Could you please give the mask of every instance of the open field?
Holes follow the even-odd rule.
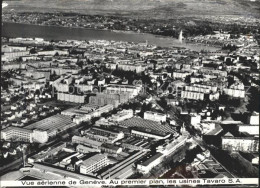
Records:
[[[151,17],[159,19],[172,19],[181,16],[193,16],[220,15],[253,16],[260,17],[260,0],[255,0],[255,2],[251,2],[250,0],[14,0],[10,1],[6,0],[9,5],[4,10],[4,12],[13,9],[12,11],[23,12],[66,12],[86,14],[114,15],[129,16],[137,18],[151,18]]]

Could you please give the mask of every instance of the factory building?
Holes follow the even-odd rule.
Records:
[[[259,139],[256,137],[235,137],[227,133],[227,134],[222,137],[222,149],[227,150],[234,151],[251,152],[259,152]]]
[[[83,161],[79,164],[80,168],[80,173],[83,174],[92,174],[92,173],[101,169],[109,164],[109,159],[108,161],[107,155],[103,154],[97,154]]]
[[[150,111],[146,111],[144,114],[144,119],[155,121],[160,122],[166,122],[166,114],[158,113]]]
[[[17,127],[10,126],[5,129],[1,130],[1,139],[9,141],[21,141],[28,142],[32,143],[33,141],[33,134],[32,136],[33,131]]]

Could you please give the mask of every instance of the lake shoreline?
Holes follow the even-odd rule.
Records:
[[[116,33],[134,34],[143,35],[147,34],[152,35],[158,37],[164,38],[175,39],[177,40],[177,38],[175,38],[168,36],[160,35],[149,33],[139,32],[131,31],[119,30],[103,29],[93,28],[79,27],[71,26],[73,27],[68,26],[54,25],[47,25],[33,24],[27,23],[13,22],[3,21],[2,24],[8,23],[10,24],[14,24],[31,25],[35,26],[50,27],[66,28],[71,29],[80,29],[91,30],[104,31],[108,31]]]
[[[100,29],[82,28],[75,27],[55,26],[50,26],[31,24],[27,24],[11,22],[2,22],[2,37],[13,38],[19,37],[30,38],[42,38],[46,40],[58,40],[62,41],[71,40],[82,40],[86,41],[95,40],[120,41],[132,42],[137,43],[143,43],[147,41],[149,45],[150,44],[155,45],[159,47],[170,48],[184,48],[189,49],[193,51],[198,51],[205,50],[216,51],[220,48],[216,48],[202,45],[191,44],[185,43],[185,39],[182,44],[175,38],[156,35],[148,33],[142,33],[123,31],[104,30]]]

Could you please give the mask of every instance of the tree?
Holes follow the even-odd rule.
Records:
[[[30,54],[36,54],[37,52],[35,48],[33,48],[30,50]]]
[[[40,93],[41,93],[39,89],[36,89],[35,94],[36,95],[40,95]]]
[[[82,70],[83,67],[83,63],[84,65],[83,61],[79,61],[76,63]]]
[[[255,111],[259,112],[260,110],[260,105],[259,96],[260,94],[259,89],[258,89],[255,87],[251,87],[249,90],[250,93],[249,98],[248,105],[246,106],[248,110],[248,111],[252,112]]]
[[[186,75],[185,81],[186,83],[190,83],[191,81],[191,76],[189,74],[187,77]]]
[[[233,84],[235,83],[234,78],[235,77],[228,77],[228,81],[227,79],[228,83],[228,87],[229,87]]]

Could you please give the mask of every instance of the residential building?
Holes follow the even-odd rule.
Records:
[[[129,85],[123,85],[115,84],[111,84],[107,86],[106,91],[107,93],[112,94],[128,94],[129,96],[129,98],[133,98],[133,97],[137,96],[142,89],[141,85],[137,86]]]
[[[85,103],[85,96],[83,95],[78,95],[67,93],[57,93],[57,99],[61,101],[64,101],[76,103]]]
[[[181,98],[183,98],[195,100],[204,100],[205,95],[206,94],[197,92],[185,91],[181,91]]]
[[[241,98],[245,98],[245,90],[237,89],[228,88],[224,88],[224,93],[232,97]]]
[[[146,66],[141,64],[127,63],[119,63],[117,66],[117,68],[125,71],[132,71],[138,73],[140,73],[146,70]]]
[[[191,74],[191,73],[183,71],[179,71],[177,72],[178,71],[172,73],[172,77],[175,79],[179,79],[184,80],[187,76]]]
[[[90,96],[89,99],[89,104],[103,106],[108,104],[112,104],[115,107],[117,107],[120,103],[122,100],[122,95],[118,94],[110,94],[98,93],[94,96]]]

